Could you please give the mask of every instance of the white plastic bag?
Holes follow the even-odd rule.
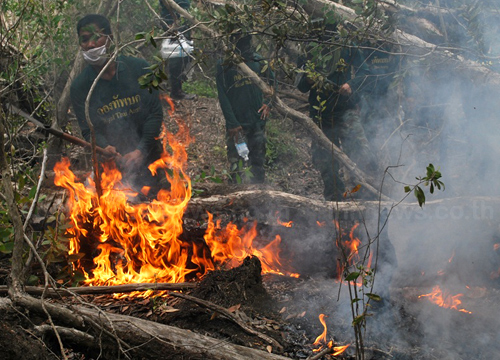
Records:
[[[163,59],[168,59],[173,58],[184,57],[188,56],[192,52],[194,48],[193,46],[193,42],[185,39],[184,37],[180,37],[180,38],[176,40],[170,39],[166,39],[162,42],[160,50],[161,55]]]

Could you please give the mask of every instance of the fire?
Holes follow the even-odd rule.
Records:
[[[283,226],[286,227],[291,228],[293,224],[293,221],[283,222],[278,218],[277,221],[278,224]]]
[[[70,238],[69,253],[80,259],[73,263],[75,270],[81,271],[85,277],[84,283],[91,286],[163,282],[178,283],[201,277],[221,264],[232,266],[239,265],[246,256],[256,256],[261,260],[263,272],[299,276],[289,271],[285,271],[279,256],[281,238],[278,236],[266,246],[257,247],[253,242],[257,235],[256,224],[251,228],[239,230],[233,223],[223,230],[213,223],[211,214],[205,239],[206,243],[181,239],[184,212],[191,197],[191,182],[185,170],[187,159],[186,148],[192,140],[186,127],[179,121],[179,130],[176,136],[163,130],[162,137],[164,151],[160,159],[148,167],[153,174],[163,173],[171,185],[169,190],[161,189],[155,198],[146,203],[134,204],[129,201],[139,194],[122,182],[122,175],[113,163],[103,163],[102,180],[102,196],[98,197],[93,179],[87,178],[88,186],[78,180],[70,169],[69,159],[64,159],[55,166],[55,184],[67,189],[70,227],[67,231]],[[143,188],[140,192],[147,193],[149,189]]]
[[[220,221],[213,223],[213,215],[209,213],[208,226],[204,238],[206,243],[211,251],[211,256],[217,263],[224,263],[231,267],[241,264],[246,257],[251,256],[255,256],[259,258],[261,262],[263,275],[269,273],[298,277],[299,275],[290,271],[286,271],[279,256],[280,250],[281,237],[277,234],[275,239],[262,248],[255,245],[257,236],[256,222],[249,228],[243,227],[240,231],[234,223],[229,223],[224,230],[220,227]]]
[[[327,317],[323,314],[319,314],[319,320],[323,326],[324,330],[323,330],[322,334],[319,335],[314,342],[313,345],[317,345],[326,344],[326,346],[334,351],[333,356],[335,356],[339,355],[345,351],[350,345],[350,344],[343,346],[333,346],[333,341],[331,341],[327,342],[327,326],[325,321],[325,317]],[[313,349],[313,352],[318,352],[322,350],[323,346],[321,346],[321,347],[317,349]]]
[[[341,228],[339,223],[336,220],[335,223],[338,233],[337,239],[337,246],[341,253],[344,260],[337,263],[337,267],[338,281],[344,272],[346,263],[349,266],[356,266],[356,264],[362,260],[359,253],[360,246],[363,245],[361,241],[355,234],[356,229],[359,227],[359,223],[355,223],[350,230],[348,234]],[[373,256],[372,252],[369,253],[367,265],[365,266],[366,270],[371,268],[372,256]],[[359,279],[357,286],[363,286]]]
[[[463,303],[460,299],[464,294],[450,295],[446,290],[442,291],[439,286],[435,286],[432,292],[428,294],[420,295],[418,298],[426,297],[432,302],[441,307],[447,308],[455,310],[462,312],[471,314],[472,312],[458,307]]]
[[[333,348],[335,352],[334,351],[333,356],[335,356],[339,355],[345,351],[350,345],[351,344],[348,344],[344,346],[337,346]]]
[[[325,316],[324,314],[320,314],[319,316],[319,320],[323,326],[324,328],[324,329],[321,335],[318,336],[314,342],[313,345],[318,345],[322,343],[327,343],[326,334],[327,336],[327,326],[325,320]]]

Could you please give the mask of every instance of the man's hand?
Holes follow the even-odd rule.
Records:
[[[103,150],[108,154],[104,155],[107,159],[118,159],[120,158],[120,154],[119,154],[114,146],[109,145]]]
[[[228,130],[230,138],[236,139],[237,135],[243,130],[241,126],[238,126],[238,127],[231,129]]]
[[[135,169],[138,166],[143,162],[144,158],[144,156],[141,151],[137,149],[137,150],[131,152],[125,155],[121,158],[121,165],[124,166],[125,170]]]
[[[264,103],[258,111],[261,115],[260,118],[264,120],[266,120],[270,112],[270,107],[267,105],[265,104]]]
[[[340,87],[339,92],[340,94],[344,96],[350,96],[352,94],[352,90],[349,84],[347,83],[345,83]]]

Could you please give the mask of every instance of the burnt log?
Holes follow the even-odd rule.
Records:
[[[289,358],[259,350],[231,344],[231,343],[178,328],[128,316],[113,314],[82,307],[75,307],[70,312],[72,318],[77,314],[88,323],[100,324],[105,328],[111,329],[115,336],[130,346],[140,346],[147,343],[148,353],[155,347],[162,350],[164,354],[181,352],[186,356],[190,355],[197,358],[224,360],[246,359],[265,360],[285,360]],[[53,304],[48,307],[54,321],[67,322],[60,318],[58,311],[51,311],[57,308],[68,310],[62,306]],[[3,312],[12,311],[14,303],[5,298],[0,300],[0,308]],[[35,303],[28,300],[22,302],[31,311],[41,312],[41,302],[33,299],[38,305],[32,307],[27,305]],[[79,324],[72,321],[74,329],[82,329],[83,322]],[[79,338],[86,342],[89,336]],[[73,340],[78,340],[79,336],[75,336]],[[22,297],[27,299],[28,295]]]

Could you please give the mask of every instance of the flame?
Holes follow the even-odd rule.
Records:
[[[335,225],[338,231],[338,235],[336,241],[338,247],[342,255],[342,257],[346,261],[338,261],[337,265],[337,269],[338,279],[336,280],[341,280],[341,277],[344,272],[346,263],[350,266],[356,267],[357,263],[361,261],[359,253],[359,249],[362,244],[361,240],[355,235],[355,230],[359,227],[359,223],[355,223],[350,230],[348,234],[341,228],[339,223],[335,220]],[[371,251],[368,257],[368,261],[365,267],[367,270],[371,268],[373,254]],[[357,284],[355,284],[362,287],[362,279],[358,279]]]
[[[432,302],[441,307],[447,308],[455,310],[462,312],[471,314],[472,312],[466,310],[458,307],[463,303],[460,299],[464,294],[450,295],[446,290],[442,291],[439,286],[435,286],[432,292],[428,294],[420,295],[418,298],[426,297]]]
[[[275,214],[275,216],[277,219],[277,223],[282,226],[286,227],[291,228],[293,224],[293,221],[291,221],[285,222],[281,221],[280,216],[278,210]]]
[[[262,266],[262,274],[268,273],[298,277],[299,274],[284,270],[284,266],[279,256],[280,250],[281,237],[277,234],[275,239],[263,247],[256,246],[257,230],[257,223],[254,221],[250,228],[244,226],[240,231],[235,224],[229,223],[224,230],[220,227],[220,220],[214,223],[212,214],[208,212],[208,224],[204,239],[211,252],[211,256],[216,262],[223,263],[231,267],[240,265],[247,256],[255,256],[260,259]]]
[[[494,251],[498,251],[496,250],[500,249],[500,243],[497,243],[493,245]]]
[[[283,222],[278,218],[277,221],[278,224],[288,228],[291,228],[293,224],[293,221]]]
[[[322,343],[327,343],[326,337],[327,333],[327,326],[325,320],[325,316],[324,314],[320,314],[319,316],[319,320],[323,326],[324,328],[323,332],[317,337],[313,344],[314,345],[319,345]]]
[[[94,180],[87,178],[88,186],[78,180],[70,169],[70,161],[65,158],[55,166],[55,184],[67,189],[70,227],[67,231],[70,238],[69,253],[83,255],[81,259],[73,263],[75,270],[80,270],[85,276],[84,284],[91,286],[163,282],[178,283],[201,277],[221,264],[237,266],[248,256],[256,256],[261,260],[264,273],[299,275],[285,269],[279,256],[281,239],[279,235],[265,247],[252,244],[257,235],[256,225],[240,230],[233,224],[229,224],[225,230],[217,229],[213,223],[211,214],[205,239],[206,243],[181,240],[183,216],[191,196],[191,182],[185,170],[187,162],[187,147],[193,139],[189,135],[188,127],[178,120],[179,132],[174,136],[163,128],[161,137],[164,150],[161,158],[148,167],[153,174],[163,172],[171,186],[169,190],[162,189],[149,203],[132,204],[129,200],[139,194],[122,183],[122,175],[113,163],[103,163],[101,184],[103,189],[101,198],[97,196]],[[141,192],[148,194],[149,188],[142,188]]]
[[[160,94],[160,98],[164,100],[169,104],[170,108],[168,111],[169,115],[172,116],[174,115],[175,109],[175,105],[172,99],[166,94]]]
[[[317,345],[326,344],[326,346],[334,351],[333,356],[335,356],[339,355],[345,351],[350,345],[350,344],[343,346],[333,346],[333,341],[331,341],[327,342],[327,327],[325,319],[326,316],[324,314],[320,314],[319,316],[319,320],[323,326],[324,330],[323,330],[322,334],[319,335],[314,342],[313,345]],[[313,352],[318,352],[322,350],[323,346],[321,346],[321,347],[317,349],[313,349]]]
[[[333,348],[335,352],[334,351],[333,356],[336,356],[341,354],[351,345],[349,344],[348,344],[344,346],[337,346]]]
[[[450,263],[451,263],[455,255],[455,250],[453,250],[452,254],[448,261]]]

